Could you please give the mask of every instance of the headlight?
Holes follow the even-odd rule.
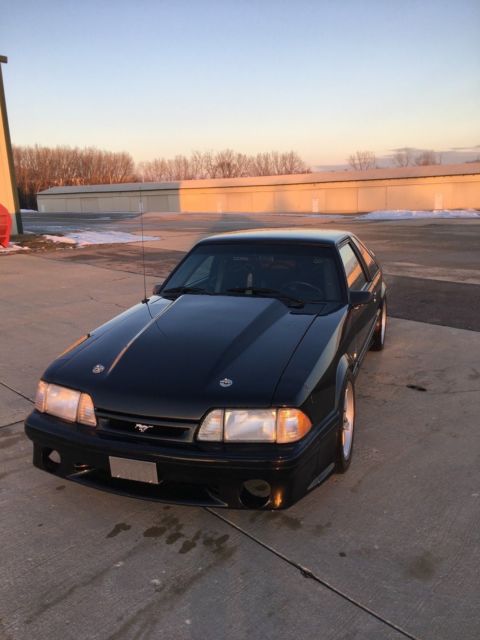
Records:
[[[235,442],[275,442],[276,438],[276,410],[226,410],[224,413],[224,440]]]
[[[311,421],[301,410],[288,408],[278,409],[216,409],[208,413],[202,422],[198,434],[197,439],[201,441],[250,442],[288,443],[298,441],[308,433],[312,426]]]
[[[49,384],[47,390],[45,408],[45,412],[63,419],[70,422],[75,422],[77,414],[78,405],[80,397],[80,393],[79,392],[52,384]]]
[[[60,418],[69,422],[78,422],[90,426],[96,426],[96,421],[92,398],[87,394],[57,385],[39,381],[35,402],[35,408],[40,412],[49,414]]]

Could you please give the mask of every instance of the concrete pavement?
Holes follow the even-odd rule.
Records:
[[[0,638],[10,640],[59,638],[113,640],[251,638],[285,639],[294,637],[443,640],[457,638],[476,640],[480,635],[478,604],[480,472],[478,418],[480,410],[480,333],[408,320],[391,319],[385,352],[368,354],[358,381],[358,419],[354,461],[346,476],[334,476],[288,511],[279,513],[240,512],[164,506],[103,493],[57,479],[31,467],[31,443],[25,438],[20,420],[30,408],[37,381],[48,362],[76,338],[142,298],[143,288],[138,274],[72,261],[22,255],[1,259],[0,320],[0,496],[1,519]],[[157,278],[148,276],[149,288]]]

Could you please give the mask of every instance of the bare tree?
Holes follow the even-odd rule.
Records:
[[[226,149],[215,154],[215,171],[216,175],[212,177],[226,178],[237,177],[238,175],[237,157],[234,151],[230,149]]]
[[[133,160],[127,152],[111,152],[90,148],[81,149],[62,146],[54,148],[37,146],[31,147],[14,147],[14,161],[21,207],[36,207],[36,195],[38,191],[54,186],[113,183],[126,182],[136,180]]]
[[[310,169],[299,156],[296,152],[292,151],[281,153],[275,151],[260,153],[250,158],[250,171],[249,175],[255,176],[276,175],[283,175],[305,173],[309,173]]]
[[[250,174],[256,176],[262,176],[273,175],[277,172],[273,162],[273,156],[275,152],[271,153],[259,153],[254,156],[250,157]]]
[[[282,153],[278,158],[278,174],[281,175],[297,174],[302,173],[308,173],[311,171],[300,158],[297,153],[293,151],[288,151],[290,152]],[[275,154],[274,156],[274,163],[275,161]]]
[[[249,158],[245,155],[234,151],[230,149],[226,149],[213,154],[208,154],[206,164],[206,169],[207,177],[212,178],[224,178],[241,177],[246,175],[250,175],[249,170]]]
[[[165,160],[161,159],[157,159],[147,162],[143,162],[137,165],[137,172],[143,181],[152,182],[160,182],[165,179],[166,173],[166,164]]]
[[[36,193],[49,187],[58,186],[97,184],[111,184],[141,180],[152,182],[165,182],[206,178],[230,178],[234,177],[304,173],[311,171],[295,151],[281,153],[274,151],[249,156],[227,149],[216,152],[206,152],[194,151],[190,156],[178,155],[173,158],[157,158],[151,161],[140,163],[136,169],[130,155],[125,152],[111,152],[90,147],[81,149],[63,146],[54,148],[35,146],[33,147],[14,147],[14,158],[19,194],[22,207],[36,207]]]
[[[438,154],[432,150],[425,150],[418,154],[415,158],[415,164],[420,166],[433,165],[437,165],[441,164],[441,154]]]
[[[196,150],[192,152],[190,159],[191,167],[191,171],[194,179],[199,179],[206,178],[207,174],[205,166],[205,158],[201,151]]]
[[[376,168],[376,160],[375,153],[371,151],[366,150],[362,151],[357,151],[348,157],[348,162],[351,167],[355,170],[364,171]]]
[[[169,162],[170,168],[170,173],[174,181],[175,180],[187,180],[191,179],[195,177],[192,172],[190,160],[185,156],[181,155],[177,155]]]
[[[216,178],[217,176],[216,157],[213,151],[208,151],[203,154],[203,165],[205,173],[205,178]]]
[[[205,152],[195,151],[188,159],[184,156],[177,156],[173,159],[165,159],[159,158],[152,161],[139,164],[137,170],[144,180],[153,181],[171,181],[191,179],[211,178],[209,179],[300,173],[308,173],[310,170],[296,152],[290,151],[282,154],[276,151],[261,153],[251,156],[236,152],[230,148],[216,152]]]
[[[392,158],[394,163],[398,167],[406,167],[414,164],[414,150],[410,148],[406,147],[401,149],[397,149]]]

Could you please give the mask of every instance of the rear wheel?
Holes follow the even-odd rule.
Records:
[[[384,299],[379,316],[377,320],[372,340],[371,346],[371,350],[378,351],[382,350],[384,347],[386,331],[387,319],[387,304],[386,299]]]
[[[343,400],[341,410],[341,421],[338,433],[336,471],[343,474],[349,467],[352,458],[354,438],[355,418],[355,392],[352,378],[348,377],[345,384],[343,392]]]

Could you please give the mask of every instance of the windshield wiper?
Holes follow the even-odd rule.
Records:
[[[269,288],[243,287],[237,287],[233,288],[227,289],[227,293],[246,293],[250,295],[256,295],[260,296],[273,297],[286,301],[291,304],[288,306],[294,306],[299,308],[304,306],[305,302],[298,298],[293,297],[278,290]]]
[[[204,288],[198,287],[178,286],[180,287],[175,287],[163,290],[161,293],[162,297],[165,294],[170,295],[174,295],[202,293],[209,294]]]

